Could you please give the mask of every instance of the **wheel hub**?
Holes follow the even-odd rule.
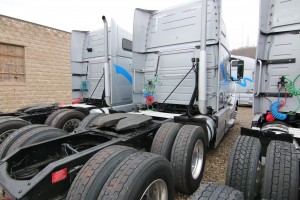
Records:
[[[72,119],[68,120],[65,124],[64,123],[63,130],[69,133],[73,131],[79,126],[80,120],[78,119]]]
[[[143,194],[140,200],[164,200],[168,199],[168,191],[166,183],[161,179],[156,179],[158,180],[153,181],[146,189]]]
[[[203,163],[204,155],[204,146],[202,141],[200,140],[198,140],[195,145],[194,148],[192,158],[191,168],[192,176],[195,179],[197,179],[199,176],[200,175]]]

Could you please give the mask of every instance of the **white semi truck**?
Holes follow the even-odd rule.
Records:
[[[244,75],[242,79],[240,81],[236,82],[236,90],[235,94],[238,102],[238,105],[247,106],[252,106],[253,102],[253,95],[254,77],[255,59],[249,57],[232,55],[231,57],[236,59],[243,60],[244,62]],[[236,69],[233,69],[233,74],[237,74]]]
[[[108,29],[106,20],[104,17],[105,27],[108,31],[108,40],[104,39],[104,29],[93,31],[72,31],[71,38],[71,67],[73,103],[69,105],[51,104],[41,104],[28,106],[11,113],[0,113],[0,143],[14,131],[24,126],[31,124],[44,124],[70,132],[74,131],[82,119],[89,114],[92,109],[97,109],[91,112],[98,112],[107,113],[119,111],[128,111],[132,110],[132,64],[132,36],[126,31],[119,26],[112,20],[110,28]],[[107,45],[103,42],[107,40]]]
[[[243,192],[246,199],[299,199],[299,171],[300,117],[300,84],[299,80],[300,74],[300,16],[299,11],[300,5],[300,1],[296,0],[284,1],[260,0],[260,17],[259,30],[256,59],[254,93],[253,112],[254,116],[252,122],[251,129],[245,128],[241,128],[241,135],[238,139],[233,147],[228,165],[226,184]]]
[[[0,184],[7,198],[14,199],[117,199],[121,200],[142,199],[175,199],[175,190],[191,195],[198,187],[202,178],[206,159],[207,149],[217,147],[224,135],[234,123],[236,115],[236,100],[229,90],[232,81],[229,69],[237,67],[237,79],[243,78],[243,62],[231,61],[227,40],[225,26],[222,20],[221,0],[191,2],[161,11],[135,9],[133,36],[132,88],[133,108],[132,112],[111,114],[93,113],[86,117],[72,134],[66,135],[57,131],[33,125],[18,130],[2,144],[0,171]],[[35,138],[39,139],[37,144]]]

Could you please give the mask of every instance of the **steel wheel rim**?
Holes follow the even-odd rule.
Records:
[[[66,122],[63,127],[63,130],[69,133],[70,132],[74,131],[74,129],[75,129],[79,126],[80,120],[75,118],[73,119],[71,119]]]
[[[195,145],[193,151],[191,167],[192,177],[195,179],[197,179],[199,176],[200,175],[203,163],[204,153],[204,146],[202,141],[200,140],[198,140]]]
[[[1,134],[0,137],[0,143],[1,143],[12,133],[17,129],[12,129],[7,131],[6,131]]]
[[[168,191],[167,184],[162,179],[158,179],[154,181],[147,187],[142,196],[140,199],[141,200],[164,200],[168,199]]]

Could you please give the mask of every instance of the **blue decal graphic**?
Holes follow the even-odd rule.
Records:
[[[252,82],[251,83],[253,83],[253,80],[247,77],[243,78],[242,81],[236,83],[239,84],[241,87],[246,87],[247,86],[247,82],[246,81]],[[243,82],[242,82],[243,81]]]
[[[245,81],[248,81],[252,83],[254,82],[253,80],[247,77],[244,77],[243,79],[236,83],[242,87],[246,87],[247,86],[247,82]],[[225,69],[223,64],[220,64],[220,65],[222,76],[225,81],[224,80],[225,84],[227,81],[228,83],[227,78],[231,76],[230,75],[228,72],[226,73]],[[233,81],[237,81],[238,80],[234,77],[233,76]]]
[[[124,76],[130,83],[131,85],[132,83],[132,78],[130,74],[129,74],[127,70],[122,67],[115,64],[114,65],[115,69],[117,74],[120,74]]]
[[[223,64],[220,64],[221,74],[222,72],[222,78],[225,80],[221,81],[222,86],[223,85],[228,85],[229,84],[229,80],[228,79],[230,76],[231,75],[227,72],[226,71]]]
[[[228,73],[226,73],[225,69],[223,64],[220,64],[221,71],[223,79],[227,80],[227,77]]]

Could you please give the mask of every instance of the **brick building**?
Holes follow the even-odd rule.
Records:
[[[70,56],[70,33],[52,28],[9,17],[0,15],[0,111],[5,112],[9,112],[26,105],[46,102],[50,103],[55,102],[60,102],[71,103],[71,79]]]

